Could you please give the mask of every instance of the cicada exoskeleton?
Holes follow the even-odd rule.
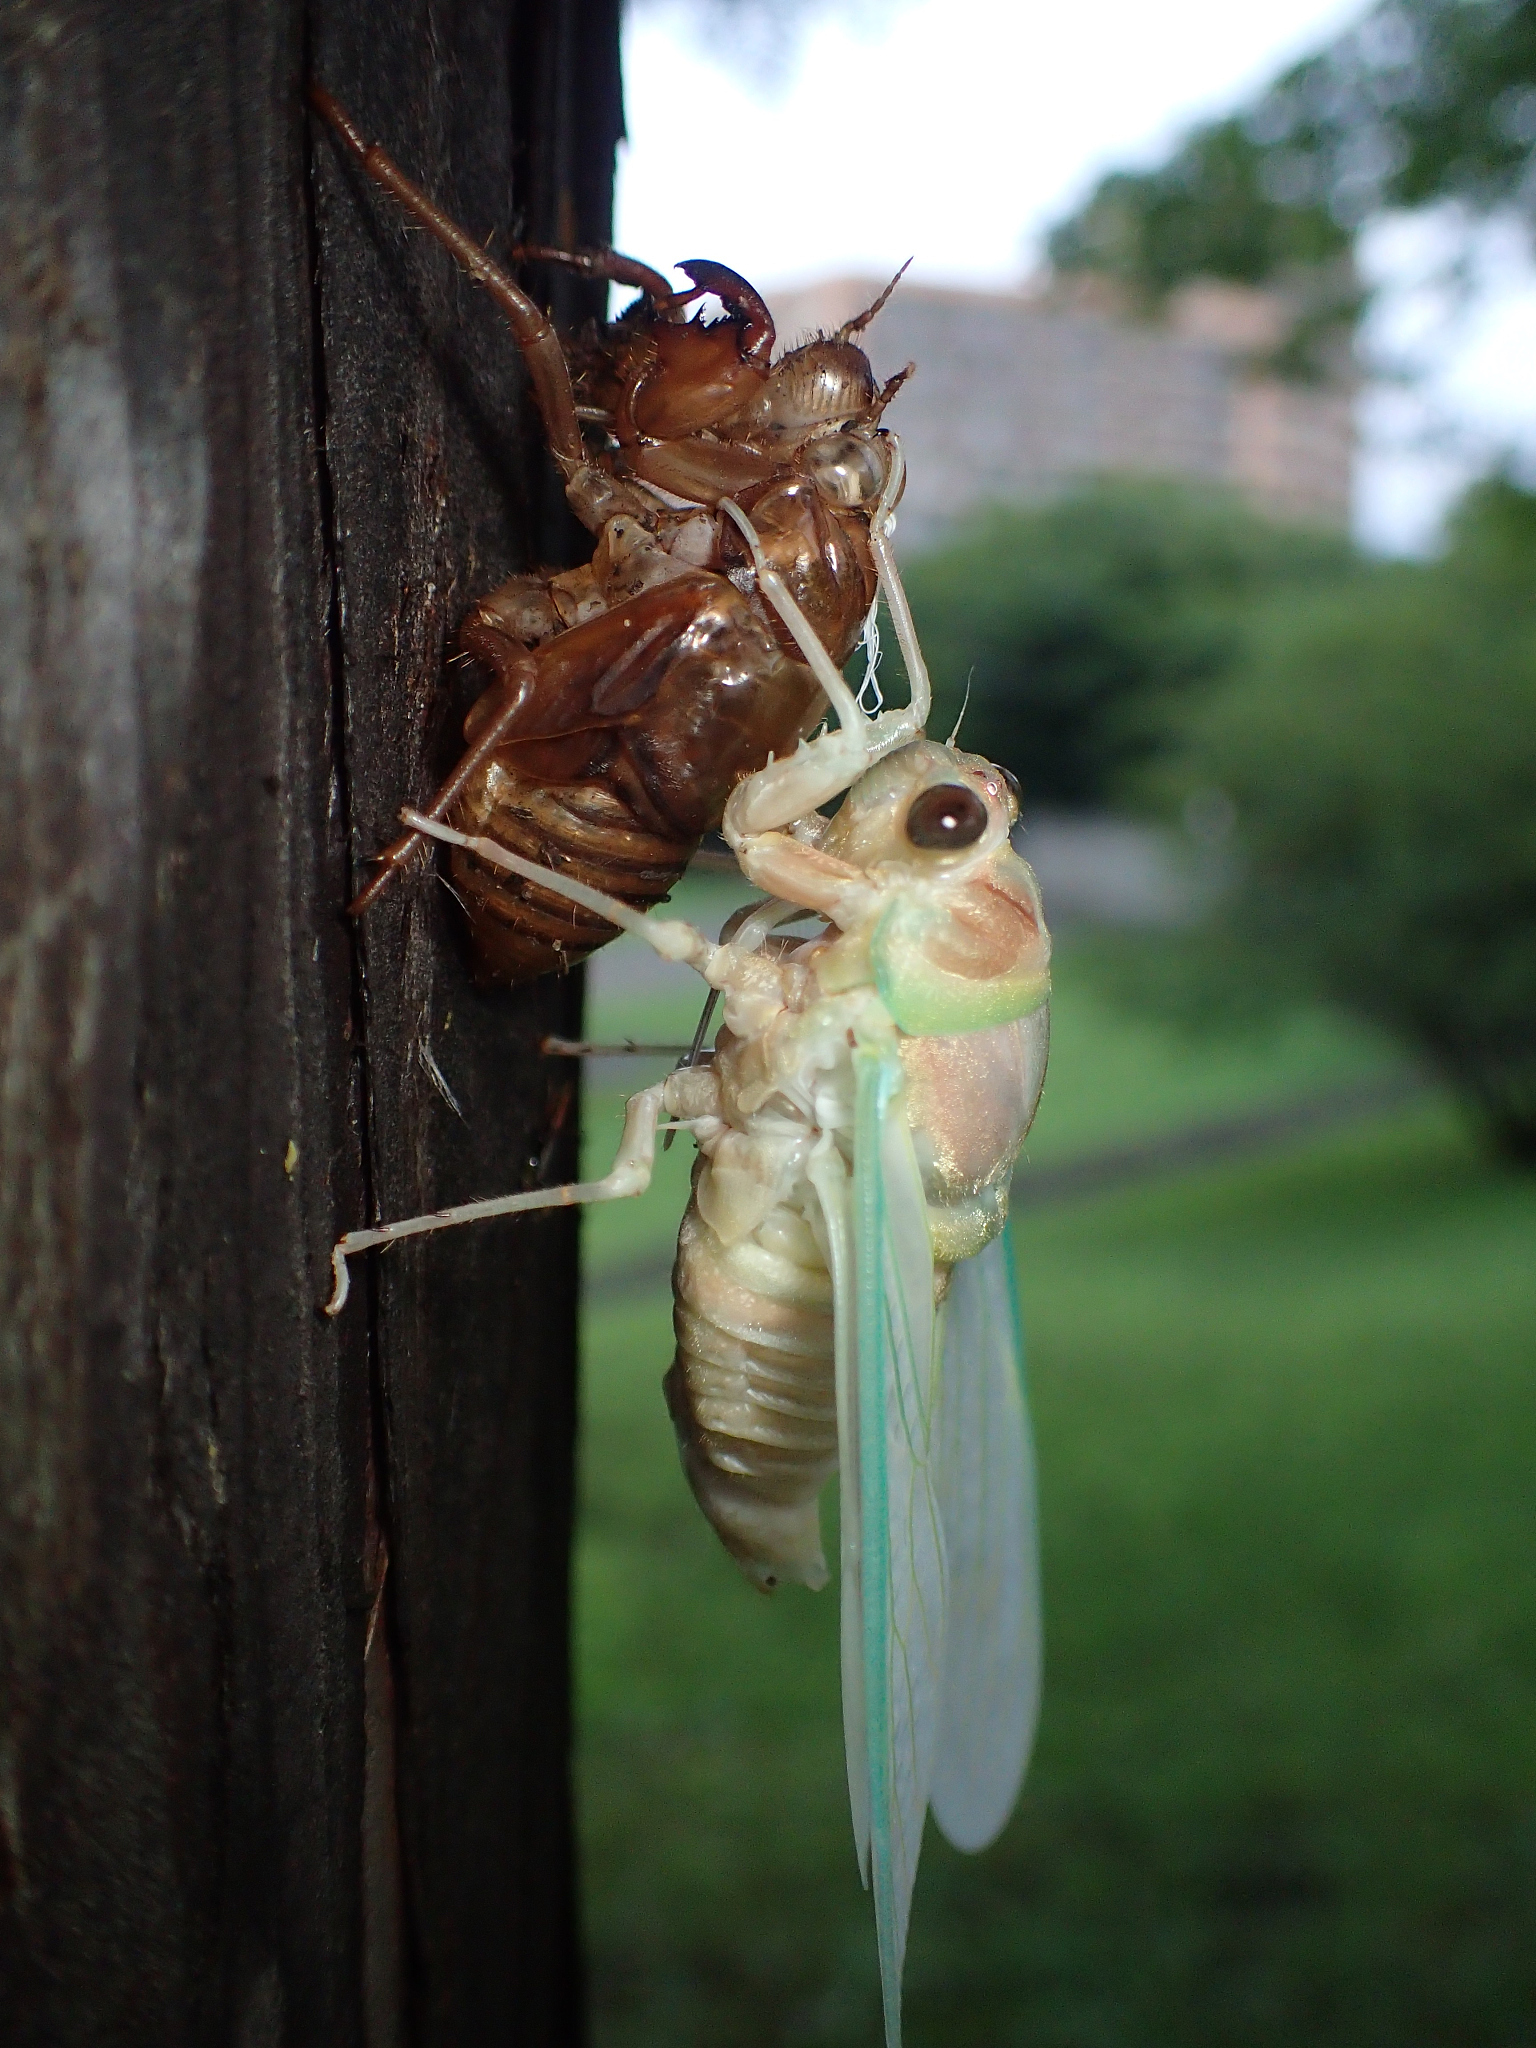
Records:
[[[775,328],[765,303],[746,281],[718,263],[683,264],[692,289],[677,293],[660,273],[612,252],[512,251],[640,288],[624,317],[563,342],[537,304],[316,88],[311,101],[371,177],[426,226],[497,300],[516,336],[570,504],[597,541],[592,560],[573,571],[516,575],[473,608],[460,633],[461,653],[480,667],[486,686],[465,722],[466,753],[423,812],[643,909],[665,897],[743,777],[794,750],[827,708],[812,662],[762,590],[760,569],[724,507],[734,503],[751,517],[764,559],[838,668],[851,657],[882,581],[895,577],[880,531],[901,484],[900,450],[879,423],[899,378],[880,388],[856,337],[883,301],[841,329],[774,358]],[[453,885],[468,914],[479,978],[506,985],[575,963],[616,934],[609,920],[459,849],[453,856]],[[421,842],[413,831],[391,846],[352,909],[366,910]],[[709,297],[722,309],[708,320],[699,302]]]

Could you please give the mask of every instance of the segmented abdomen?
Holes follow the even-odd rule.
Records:
[[[594,782],[549,787],[519,778],[507,763],[494,755],[474,778],[451,815],[459,829],[488,836],[511,851],[616,896],[641,912],[664,900],[681,875],[694,846],[641,825],[620,798]],[[456,850],[451,867],[455,889],[468,914],[475,944],[477,975],[482,982],[511,985],[575,965],[617,935],[617,926],[563,898],[484,864],[472,854]]]
[[[454,825],[644,910],[667,895],[741,778],[789,751],[820,716],[823,698],[812,670],[784,655],[767,626],[725,576],[690,569],[642,590],[529,650],[509,637],[490,603],[471,616],[462,636],[463,650],[498,678],[472,711],[464,729],[471,746],[492,720],[507,719],[502,739],[468,776],[449,813]],[[454,887],[468,911],[479,981],[511,985],[575,963],[617,934],[606,919],[459,850],[453,862]]]
[[[746,1573],[766,1589],[787,1578],[820,1588],[828,1577],[820,1539],[817,1496],[837,1463],[831,1278],[815,1238],[799,1212],[781,1204],[751,1235],[727,1246],[701,1215],[694,1200],[681,1227],[674,1281],[676,1357],[664,1383],[685,1471],[705,1516]]]

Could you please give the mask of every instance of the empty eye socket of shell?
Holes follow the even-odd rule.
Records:
[[[809,445],[805,453],[807,467],[820,490],[832,503],[853,506],[877,497],[885,481],[884,467],[880,451],[854,434],[827,436]]]
[[[974,844],[982,837],[987,827],[988,813],[985,802],[974,790],[962,784],[941,784],[930,787],[919,794],[908,811],[905,828],[908,839],[914,846],[924,850],[959,850]]]

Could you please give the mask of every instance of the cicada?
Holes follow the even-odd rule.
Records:
[[[532,876],[699,974],[725,1006],[713,1054],[631,1097],[615,1165],[602,1180],[488,1200],[348,1234],[335,1249],[332,1313],[345,1303],[351,1255],[483,1217],[639,1195],[648,1185],[661,1124],[690,1131],[700,1154],[674,1267],[676,1354],[665,1384],[687,1480],[726,1548],[757,1586],[826,1583],[817,1498],[834,1471],[840,1484],[841,1673],[848,1783],[859,1864],[874,1897],[888,2048],[899,2044],[902,1958],[925,1812],[960,1849],[984,1847],[1012,1811],[1032,1739],[1039,1689],[1039,1598],[1020,1326],[1005,1232],[1010,1181],[1043,1084],[1048,1038],[1049,942],[1033,871],[1011,846],[1018,792],[1001,768],[924,736],[930,692],[910,618],[896,614],[912,689],[910,705],[867,715],[768,560],[750,519],[728,503],[764,591],[815,669],[836,725],[741,782],[726,805],[722,829],[743,874],[764,896],[714,943],[688,922],[651,915],[416,812],[405,821],[515,876]]]
[[[616,934],[615,921],[552,885],[555,870],[643,909],[666,897],[741,778],[792,749],[824,716],[821,691],[801,645],[759,593],[745,546],[721,502],[747,508],[768,559],[838,665],[853,655],[882,581],[896,577],[873,516],[901,488],[901,450],[879,423],[906,371],[879,386],[857,338],[889,294],[838,330],[774,357],[775,324],[754,287],[722,263],[689,261],[690,289],[677,293],[657,270],[614,252],[517,247],[509,259],[552,263],[638,288],[640,296],[619,320],[563,340],[537,303],[377,147],[366,142],[337,101],[316,85],[310,101],[356,160],[491,293],[515,335],[570,506],[597,542],[591,561],[572,570],[515,575],[474,606],[460,633],[460,652],[487,682],[465,721],[466,752],[423,811],[538,863],[537,880],[455,845],[452,885],[468,916],[478,980],[508,985],[575,964]],[[351,908],[363,912],[420,845],[424,826],[396,840]],[[723,316],[705,321],[698,303],[709,298]]]

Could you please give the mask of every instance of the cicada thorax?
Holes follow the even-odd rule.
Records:
[[[981,1251],[1006,1223],[1010,1187],[1024,1139],[1032,1123],[1043,1085],[1049,1032],[1049,1009],[1043,1004],[1027,1016],[989,1029],[943,1036],[903,1036],[899,1047],[906,1083],[904,1105],[923,1182],[936,1267],[944,1269]]]
[[[772,334],[750,310],[721,320],[669,323],[655,315],[608,329],[606,345],[594,341],[582,363],[578,387],[592,409],[608,416],[613,445],[603,457],[616,474],[708,508],[729,496],[753,519],[766,555],[840,666],[849,657],[876,593],[868,524],[886,477],[876,429],[883,400],[865,353],[850,341],[821,337],[769,362]],[[750,561],[740,534],[727,525],[721,533],[715,566],[740,577]],[[759,612],[786,656],[798,658],[792,638],[773,608],[760,604]],[[735,294],[751,289],[733,279]]]

